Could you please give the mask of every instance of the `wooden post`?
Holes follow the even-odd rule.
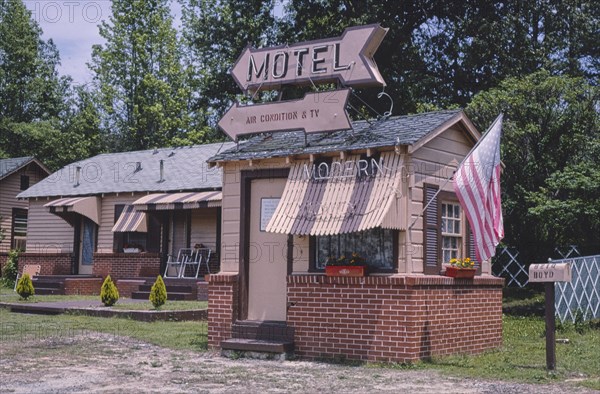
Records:
[[[545,316],[546,338],[546,359],[547,369],[551,371],[555,370],[556,364],[556,352],[555,329],[555,286],[554,282],[545,282]]]

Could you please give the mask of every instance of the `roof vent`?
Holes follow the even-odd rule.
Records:
[[[153,154],[157,154],[159,152],[157,148],[155,147],[153,151]]]
[[[171,157],[175,155],[175,152],[173,151],[170,153],[169,153],[168,157]]]
[[[164,160],[161,159],[160,162],[160,178],[158,182],[164,182]]]
[[[74,186],[76,187],[80,185],[80,184],[81,166],[76,166],[75,180],[75,184]]]
[[[138,172],[142,170],[142,163],[139,161],[137,162],[136,163],[135,171],[133,172]]]

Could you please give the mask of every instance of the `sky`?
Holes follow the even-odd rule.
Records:
[[[99,34],[98,26],[102,20],[107,20],[111,13],[111,0],[23,0],[27,8],[32,12],[32,16],[43,30],[43,39],[47,40],[51,38],[58,48],[61,58],[61,65],[58,71],[63,75],[71,75],[75,84],[84,84],[92,81],[92,75],[86,64],[91,61],[91,51],[92,45],[105,43],[103,39]],[[178,27],[180,18],[181,8],[175,1],[172,5],[172,14],[175,18],[175,26]]]
[[[86,64],[91,61],[91,49],[93,44],[103,44],[104,40],[99,34],[98,26],[102,20],[108,20],[111,13],[111,0],[23,0],[27,8],[32,12],[32,16],[43,30],[43,39],[47,40],[51,38],[58,48],[61,58],[61,65],[58,70],[63,75],[71,75],[75,84],[85,84],[92,81],[92,75]],[[171,13],[174,18],[174,24],[176,28],[180,28],[181,6],[177,1],[171,1]],[[276,15],[281,14],[284,1],[277,1],[274,11]]]

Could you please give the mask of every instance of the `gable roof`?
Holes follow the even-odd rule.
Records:
[[[209,168],[206,162],[208,158],[234,145],[228,142],[193,146],[104,154],[99,155],[66,166],[19,194],[17,198],[71,196],[94,195],[105,193],[138,192],[147,192],[198,191],[220,189],[222,185],[221,169]],[[160,181],[160,163],[163,159],[163,181]],[[77,185],[77,167],[80,167],[79,185]]]
[[[38,160],[34,157],[30,156],[24,156],[26,157],[10,158],[4,159],[0,159],[0,180],[5,178],[19,170],[24,167],[33,162],[37,164],[40,168],[48,174],[51,172]]]
[[[369,122],[363,120],[352,122],[352,129],[331,133],[323,133],[307,134],[305,143],[305,135],[303,131],[280,132],[256,136],[240,143],[238,147],[234,147],[210,158],[209,162],[259,159],[273,157],[281,157],[302,154],[317,154],[335,151],[344,151],[400,145],[414,145],[429,135],[446,128],[457,122],[464,121],[467,131],[476,139],[480,136],[467,119],[462,110],[446,110],[412,115],[391,117]]]

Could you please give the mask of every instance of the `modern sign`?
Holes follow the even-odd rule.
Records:
[[[304,85],[312,81],[329,82],[341,81],[345,86],[356,87],[386,86],[373,57],[388,30],[377,24],[370,25],[347,28],[340,37],[304,42],[288,46],[281,46],[256,49],[247,47],[232,68],[231,74],[242,90],[252,92],[271,89],[284,84]]]
[[[529,268],[529,282],[571,282],[571,264],[567,263],[548,263],[546,264],[532,264]]]
[[[236,141],[239,135],[264,132],[294,130],[303,130],[308,133],[343,130],[352,128],[345,109],[349,95],[349,89],[321,92],[307,93],[303,99],[250,105],[233,104],[217,124],[231,138]]]

